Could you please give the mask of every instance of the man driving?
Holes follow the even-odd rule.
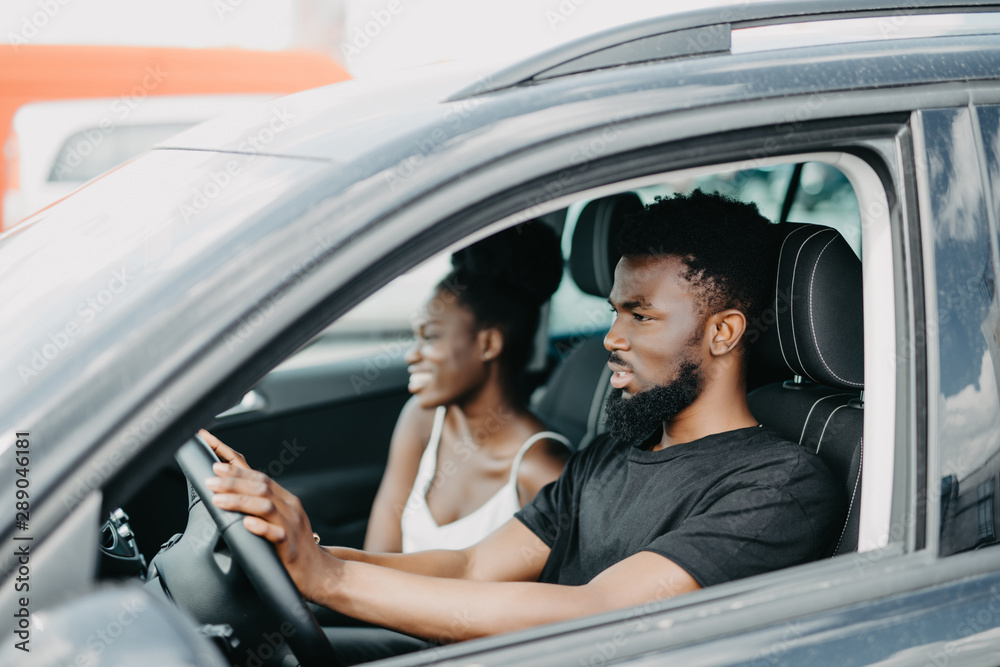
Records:
[[[748,324],[757,320],[767,300],[775,263],[773,227],[751,204],[699,191],[656,201],[624,226],[619,241],[622,254],[609,300],[616,317],[605,339],[613,388],[605,405],[607,431],[573,455],[560,478],[547,486],[513,518],[475,546],[459,551],[382,554],[317,545],[299,500],[263,474],[249,468],[241,456],[209,434],[201,432],[221,459],[209,484],[217,507],[246,513],[245,528],[271,541],[299,590],[307,599],[361,620],[434,641],[464,640],[656,601],[716,584],[813,560],[820,556],[842,523],[846,507],[841,489],[818,457],[758,423],[750,411],[746,391]]]

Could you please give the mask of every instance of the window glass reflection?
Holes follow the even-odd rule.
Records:
[[[931,111],[923,113],[936,282],[937,312],[928,318],[927,327],[932,340],[936,328],[940,366],[940,392],[938,404],[941,523],[941,553],[949,554],[995,543],[996,506],[993,500],[1000,463],[1000,417],[997,374],[1000,361],[997,333],[1000,321],[995,288],[995,239],[990,233],[985,194],[981,185],[976,133],[968,109]]]

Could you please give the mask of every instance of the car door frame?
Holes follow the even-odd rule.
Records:
[[[306,311],[290,331],[318,331],[336,315],[359,302],[398,273],[443,250],[487,235],[501,227],[564,205],[552,192],[559,185],[559,194],[574,197],[596,188],[614,187],[627,180],[685,168],[738,161],[769,138],[780,138],[784,127],[764,119],[774,118],[775,101],[743,107],[699,112],[699,128],[739,125],[750,128],[691,137],[692,114],[676,114],[618,125],[615,149],[571,171],[560,168],[604,130],[600,126],[589,133],[557,138],[469,173],[461,180],[435,190],[368,228],[354,239],[349,256],[334,257],[316,270],[302,286],[324,286],[318,307]],[[870,599],[871,580],[891,581],[907,548],[898,542],[872,554],[855,554],[719,586],[660,604],[643,613],[619,658],[766,626]],[[589,659],[593,652],[580,645],[581,631],[589,641],[614,643],[623,622],[636,615],[634,609],[532,629],[513,635],[468,642],[413,658],[416,665],[432,657],[454,659],[471,656],[497,664],[532,660],[542,651],[575,664],[579,658]],[[857,106],[850,115],[804,123],[772,148],[772,155],[793,155],[839,145],[875,155],[876,140],[894,147],[907,116],[859,115]],[[303,343],[275,337],[241,371],[243,383],[251,368],[263,370]],[[710,626],[700,622],[705,615],[715,616],[740,599],[747,609],[714,619]],[[683,640],[668,640],[655,627],[666,623],[683,628]],[[897,159],[893,149],[879,176],[891,178]],[[914,584],[912,574],[895,583],[906,591]],[[241,395],[247,384],[218,393]],[[653,142],[653,133],[669,137],[664,143]],[[209,403],[211,414],[225,405]],[[220,389],[233,380],[231,376],[218,385]],[[858,585],[857,571],[865,574]],[[330,293],[331,284],[342,286]]]

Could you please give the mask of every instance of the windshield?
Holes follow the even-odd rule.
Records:
[[[198,325],[199,317],[188,323],[178,321],[175,314],[224,270],[251,275],[255,267],[240,265],[240,254],[282,222],[267,214],[270,206],[326,169],[326,163],[256,155],[164,150],[154,152],[103,177],[0,236],[0,303],[4,304],[4,325],[0,338],[0,432],[10,434],[44,402],[58,401],[68,386],[84,377],[98,377],[113,369],[109,348],[123,345],[141,329],[154,327],[174,337],[191,336],[183,327]],[[135,368],[118,382],[131,386],[143,380],[144,368]],[[149,350],[150,368],[166,347],[161,351]],[[200,314],[202,327],[213,314]],[[7,447],[13,439],[4,437],[2,446]]]

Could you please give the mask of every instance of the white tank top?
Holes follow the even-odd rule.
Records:
[[[494,495],[475,511],[450,523],[438,526],[426,502],[426,496],[434,481],[437,470],[437,456],[447,407],[441,406],[436,410],[434,423],[428,444],[422,456],[415,481],[403,511],[401,520],[402,540],[402,549],[404,553],[434,549],[463,549],[478,542],[511,518],[520,508],[517,490],[517,471],[523,457],[533,444],[544,438],[558,441],[569,447],[569,440],[558,433],[545,431],[534,434],[520,447],[512,462],[509,480]]]

